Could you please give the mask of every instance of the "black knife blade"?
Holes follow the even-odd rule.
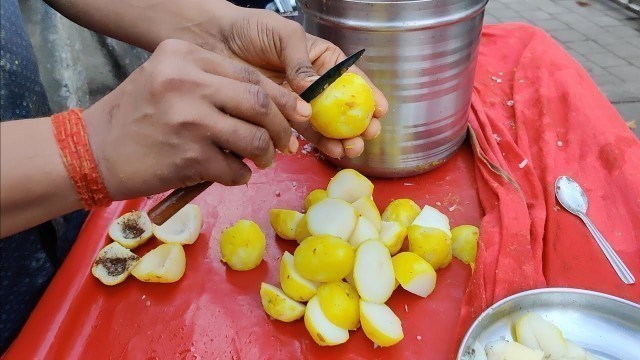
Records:
[[[358,61],[365,51],[365,48],[348,57],[324,73],[304,91],[299,96],[308,103],[319,95],[334,82],[352,66]]]

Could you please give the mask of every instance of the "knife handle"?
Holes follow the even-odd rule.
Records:
[[[210,181],[206,181],[201,183],[173,190],[173,191],[153,207],[149,210],[148,214],[152,222],[157,225],[160,226],[214,183]]]

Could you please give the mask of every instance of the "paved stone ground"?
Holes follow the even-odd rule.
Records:
[[[485,23],[526,22],[540,27],[546,31],[565,47],[583,66],[628,123],[636,135],[640,138],[640,17],[609,0],[489,0],[486,12]]]

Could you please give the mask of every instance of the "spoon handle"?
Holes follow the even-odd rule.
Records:
[[[586,225],[611,264],[616,272],[625,284],[635,284],[635,279],[633,275],[606,240],[587,216],[581,214],[580,217]]]

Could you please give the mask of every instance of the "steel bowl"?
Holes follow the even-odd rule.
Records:
[[[547,288],[522,292],[499,301],[481,314],[472,325],[463,339],[457,356],[457,360],[469,360],[480,359],[473,349],[477,342],[483,347],[488,343],[502,338],[510,341],[514,340],[513,325],[518,318],[528,312],[535,312],[560,328],[566,339],[573,342],[601,359],[616,360],[629,360],[640,359],[640,305],[614,296],[591,291],[568,288]]]

